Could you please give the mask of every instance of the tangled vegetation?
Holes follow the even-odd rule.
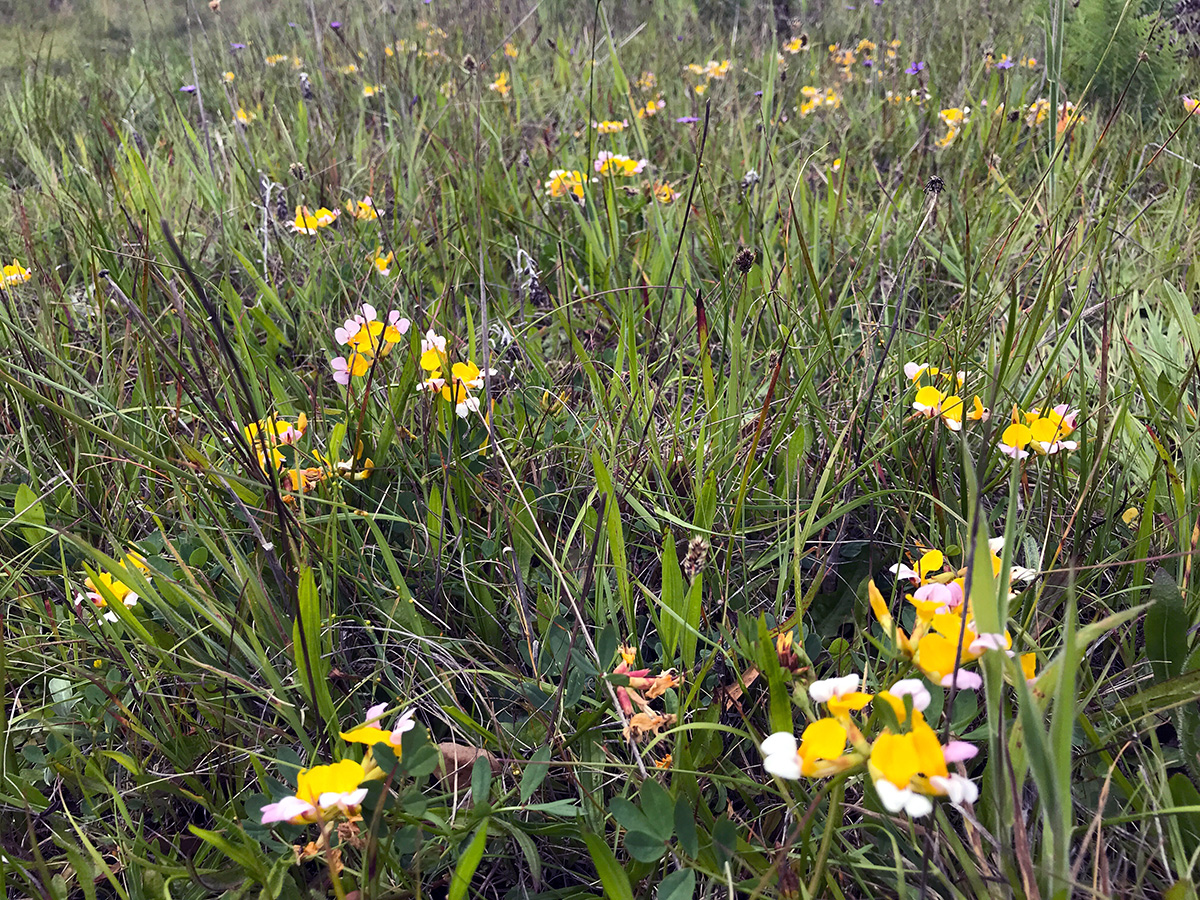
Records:
[[[687,4],[378,4],[280,0],[253,12],[219,0],[188,5],[168,32],[138,31],[135,6],[104,53],[54,53],[44,41],[4,94],[0,406],[0,876],[6,896],[47,898],[754,897],[1195,897],[1200,840],[1200,605],[1192,562],[1200,537],[1198,201],[1200,68],[1162,36],[1167,11],[1110,3],[905,3],[724,5],[719,13]]]

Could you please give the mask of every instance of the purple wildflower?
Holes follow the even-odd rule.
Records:
[[[185,93],[191,94],[196,92],[197,88],[196,84],[188,84],[180,87],[179,91]]]
[[[230,42],[230,49],[233,51],[238,51],[246,48],[247,45],[245,43],[237,42]]]
[[[1014,66],[1014,61],[1010,58],[1006,58],[996,64],[996,68],[1003,70],[1011,68]]]
[[[763,95],[763,91],[759,90],[754,92],[754,96],[757,97],[762,97]]]
[[[914,75],[924,70],[925,68],[925,61],[918,61],[913,63],[905,70],[906,74]]]
[[[342,24],[340,21],[334,21],[330,23],[330,28],[336,31],[340,29]]]
[[[699,118],[695,116],[684,116],[684,117],[675,118],[675,122],[681,124],[692,124],[698,122]]]
[[[869,58],[865,58],[862,62],[865,67],[873,67],[873,61]]]

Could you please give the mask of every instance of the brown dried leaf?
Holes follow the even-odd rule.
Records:
[[[718,693],[723,696],[723,705],[726,710],[738,704],[744,693],[744,688],[750,687],[759,677],[761,673],[756,667],[749,667],[742,675],[739,681],[729,685],[718,688]]]
[[[498,774],[503,764],[492,754],[486,750],[452,742],[438,743],[438,749],[441,755],[442,761],[437,770],[438,778],[449,782],[448,786],[460,792],[469,789],[473,767],[477,759],[481,757],[487,758],[493,775]]]

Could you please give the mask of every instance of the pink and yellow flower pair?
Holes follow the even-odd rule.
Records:
[[[378,725],[388,704],[379,704],[368,709],[365,723],[340,735],[345,742],[366,744],[368,748],[362,762],[346,759],[330,764],[301,769],[298,774],[296,794],[262,807],[261,820],[263,824],[287,823],[298,824],[333,821],[339,818],[356,819],[360,816],[361,805],[368,791],[363,783],[384,777],[386,773],[375,764],[371,750],[374,744],[388,744],[399,757],[402,735],[416,726],[411,711],[404,713],[389,732]]]
[[[429,373],[428,377],[418,385],[418,390],[441,394],[445,401],[452,404],[457,416],[466,419],[472,412],[479,413],[480,399],[471,392],[483,390],[485,383],[485,374],[473,361],[458,362],[450,365],[446,349],[446,338],[430,329],[422,340],[421,346],[422,352],[419,363],[422,370]],[[486,374],[490,376],[498,375],[498,371],[492,367]],[[445,373],[449,369],[449,378]]]
[[[363,303],[360,311],[335,330],[334,336],[337,342],[351,348],[347,355],[334,358],[331,362],[335,381],[346,386],[352,377],[361,377],[369,371],[374,360],[388,355],[394,345],[400,342],[411,326],[411,322],[396,310],[390,311],[386,320],[379,320],[376,309],[370,304]]]

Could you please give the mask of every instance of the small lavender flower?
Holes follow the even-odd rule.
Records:
[[[698,122],[699,118],[695,116],[684,116],[684,117],[675,118],[675,122],[681,124],[690,124]]]
[[[996,65],[997,69],[1003,70],[1011,68],[1014,66],[1014,61],[1010,58],[1005,58]]]
[[[754,92],[754,96],[757,97],[761,98],[763,95],[763,91],[759,90]]]
[[[246,44],[239,42],[230,42],[230,49],[233,51],[238,51],[246,48]]]
[[[873,61],[869,58],[865,58],[862,62],[864,66],[869,68],[873,66]]]
[[[906,74],[914,75],[924,70],[925,68],[925,61],[918,61],[913,63],[905,70]]]
[[[196,84],[188,84],[180,87],[179,90],[181,92],[191,94],[196,92],[197,88]]]
[[[330,28],[336,31],[340,29],[343,24],[339,21],[336,20],[330,23]]]

